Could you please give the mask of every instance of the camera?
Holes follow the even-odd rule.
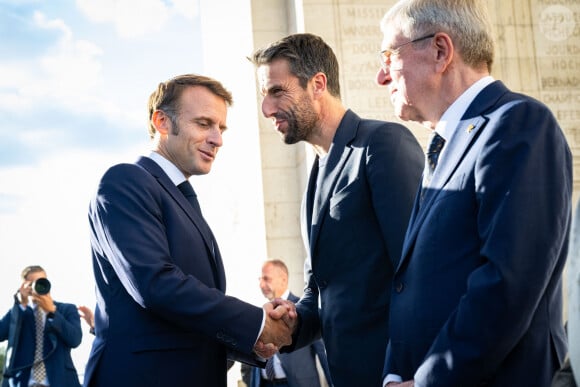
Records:
[[[46,278],[40,278],[33,282],[32,287],[33,291],[37,294],[40,295],[44,295],[49,293],[51,288],[51,284],[49,280]]]

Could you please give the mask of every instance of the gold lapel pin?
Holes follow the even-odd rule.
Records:
[[[471,132],[475,127],[475,125],[471,124],[469,124],[466,130],[468,132],[466,133],[471,133]]]

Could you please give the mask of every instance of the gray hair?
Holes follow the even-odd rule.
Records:
[[[485,64],[488,70],[491,71],[494,57],[494,45],[491,25],[484,0],[400,0],[384,16],[380,25],[383,32],[389,27],[394,28],[399,31],[410,40],[429,33],[446,32],[451,38],[457,51],[465,63],[471,67],[478,68]]]

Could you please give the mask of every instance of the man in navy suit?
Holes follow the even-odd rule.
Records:
[[[40,266],[27,266],[22,273],[23,282],[15,297],[14,307],[0,320],[0,341],[9,340],[2,387],[80,387],[80,381],[71,357],[71,349],[76,347],[81,343],[82,337],[80,318],[75,305],[57,302],[52,299],[50,292],[50,282],[41,282],[47,278],[45,270]],[[36,337],[37,328],[41,330],[43,336]]]
[[[202,386],[225,387],[227,383],[227,357],[259,364],[253,349],[258,339],[267,345],[258,347],[260,355],[290,342],[290,331],[283,321],[270,318],[267,312],[273,309],[271,303],[259,308],[225,294],[226,284],[223,264],[216,240],[203,217],[193,190],[187,179],[191,176],[208,173],[222,143],[222,135],[226,128],[227,107],[232,103],[231,94],[215,79],[186,73],[161,83],[149,99],[149,133],[154,147],[148,157],[142,157],[134,164],[120,164],[112,167],[103,175],[89,210],[93,264],[97,290],[97,306],[95,312],[95,338],[85,374],[85,385],[98,387],[121,386]]]
[[[332,387],[325,348],[322,340],[317,340],[307,346],[289,353],[279,353],[267,360],[273,364],[274,375],[270,377],[265,369],[253,367],[249,371],[249,376],[246,380],[247,387],[268,387],[272,386],[287,387],[321,387],[319,374],[316,362],[316,356],[319,360],[327,383]],[[259,286],[264,296],[271,301],[277,298],[296,302],[300,299],[288,290],[288,268],[283,261],[276,259],[265,261],[262,267],[262,273],[259,279]]]
[[[378,83],[387,87],[396,113],[401,119],[420,122],[433,132],[434,150],[428,152],[422,187],[417,196],[399,263],[395,271],[391,304],[390,335],[384,367],[384,384],[421,387],[450,386],[549,386],[553,375],[560,366],[567,351],[562,319],[562,272],[566,259],[571,214],[572,158],[565,137],[554,116],[544,104],[527,96],[512,92],[490,76],[494,50],[491,27],[484,0],[401,0],[388,11],[381,22],[383,34],[381,68],[377,75]]]
[[[399,258],[415,192],[419,184],[423,161],[421,148],[412,133],[400,124],[362,119],[341,104],[338,61],[332,50],[320,37],[310,34],[293,34],[253,54],[263,98],[262,113],[273,120],[285,143],[291,144],[303,141],[310,143],[316,153],[303,203],[301,215],[302,233],[307,255],[305,266],[306,284],[303,297],[295,306],[299,317],[295,335],[296,345],[284,350],[299,348],[322,336],[326,346],[332,382],[336,387],[369,386],[380,385],[384,353],[388,336],[388,321],[392,274]]]

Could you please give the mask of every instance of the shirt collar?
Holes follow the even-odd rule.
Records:
[[[283,300],[288,300],[289,294],[290,293],[289,289],[285,289],[287,290],[282,294],[280,298],[285,299]]]
[[[449,107],[444,113],[435,128],[436,132],[445,139],[449,140],[457,127],[462,117],[472,102],[483,89],[494,81],[493,76],[485,76],[473,84],[458,97]]]
[[[153,151],[148,155],[152,160],[158,164],[176,186],[183,182],[187,180],[183,174],[175,165],[160,154],[154,151]]]

